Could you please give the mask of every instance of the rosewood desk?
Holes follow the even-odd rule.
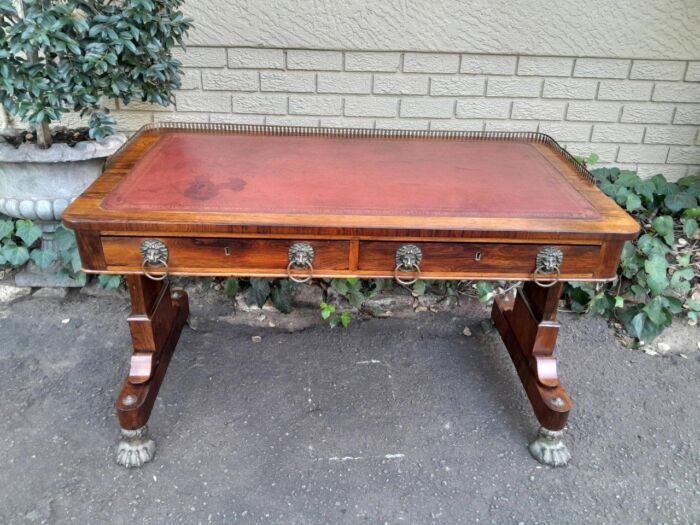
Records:
[[[553,352],[559,328],[556,316],[563,281],[598,281],[614,279],[624,241],[637,237],[638,224],[594,185],[590,174],[550,137],[538,133],[390,131],[229,125],[162,124],[143,128],[108,161],[104,173],[65,211],[64,224],[75,230],[84,272],[126,274],[133,307],[128,322],[133,344],[130,371],[115,403],[123,436],[117,448],[117,461],[126,467],[139,466],[153,458],[156,445],[147,433],[147,421],[188,313],[187,293],[170,287],[167,275],[288,277],[300,282],[312,278],[393,278],[406,285],[417,279],[474,279],[524,281],[517,293],[497,298],[491,316],[512,359],[541,427],[529,450],[537,460],[552,465],[566,464],[570,456],[561,438],[572,404],[560,381]]]

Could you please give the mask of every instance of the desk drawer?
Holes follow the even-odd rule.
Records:
[[[392,272],[396,265],[396,252],[403,244],[414,244],[420,248],[422,255],[420,266],[421,274],[426,278],[463,274],[466,279],[472,275],[499,275],[505,277],[530,276],[535,269],[537,253],[544,248],[550,246],[559,248],[564,254],[561,270],[561,275],[580,276],[592,275],[597,271],[600,260],[600,245],[580,245],[481,243],[421,242],[412,243],[368,241],[360,243],[359,258],[359,270],[370,272]]]
[[[171,273],[192,271],[194,273],[225,273],[229,270],[235,271],[266,272],[286,274],[286,269],[289,262],[288,248],[298,240],[294,239],[247,239],[213,238],[147,237],[129,237],[105,236],[101,238],[106,263],[109,268],[140,269],[143,261],[140,250],[142,242],[146,239],[156,239],[164,242],[168,250],[168,268]],[[315,271],[341,271],[349,269],[349,241],[303,240],[314,248],[313,266]]]

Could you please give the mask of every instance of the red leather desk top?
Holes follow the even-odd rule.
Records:
[[[534,143],[498,141],[405,140],[388,138],[341,138],[317,136],[267,136],[178,132],[163,135],[142,157],[133,169],[102,202],[103,209],[123,211],[170,211],[301,214],[511,217],[536,218],[599,218],[599,214],[542,153]]]

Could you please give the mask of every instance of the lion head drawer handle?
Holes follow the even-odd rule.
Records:
[[[545,247],[536,255],[536,267],[533,275],[533,279],[535,283],[542,287],[551,287],[559,282],[561,273],[560,269],[563,259],[563,253],[560,249],[553,247]]]
[[[406,286],[411,285],[418,281],[420,278],[420,264],[422,260],[422,251],[418,246],[411,244],[405,244],[398,248],[395,258],[396,266],[394,272],[395,279],[398,283]],[[398,273],[402,271],[407,272],[415,272],[416,276],[411,279],[402,279]]]
[[[169,255],[168,249],[164,242],[157,239],[146,239],[141,243],[140,252],[143,258],[142,269],[146,277],[153,280],[158,281],[164,280],[168,274],[168,266],[167,262]],[[158,267],[163,272],[162,275],[154,275],[148,271]]]
[[[313,247],[309,243],[303,242],[296,242],[291,245],[288,251],[288,255],[289,263],[287,267],[287,273],[289,278],[293,281],[299,283],[305,283],[312,279],[313,275],[313,262],[315,254]],[[297,277],[291,273],[291,269],[303,269],[308,268],[308,275],[301,278]]]

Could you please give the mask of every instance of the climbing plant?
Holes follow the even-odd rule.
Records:
[[[660,174],[648,179],[642,179],[635,172],[614,168],[598,168],[591,171],[600,188],[638,220],[642,230],[639,238],[624,245],[617,281],[608,284],[570,283],[565,286],[565,298],[575,312],[591,312],[619,320],[637,343],[651,341],[670,325],[674,315],[684,315],[690,324],[697,324],[700,314],[700,235],[698,231],[700,188],[700,176],[687,176],[673,183]]]

